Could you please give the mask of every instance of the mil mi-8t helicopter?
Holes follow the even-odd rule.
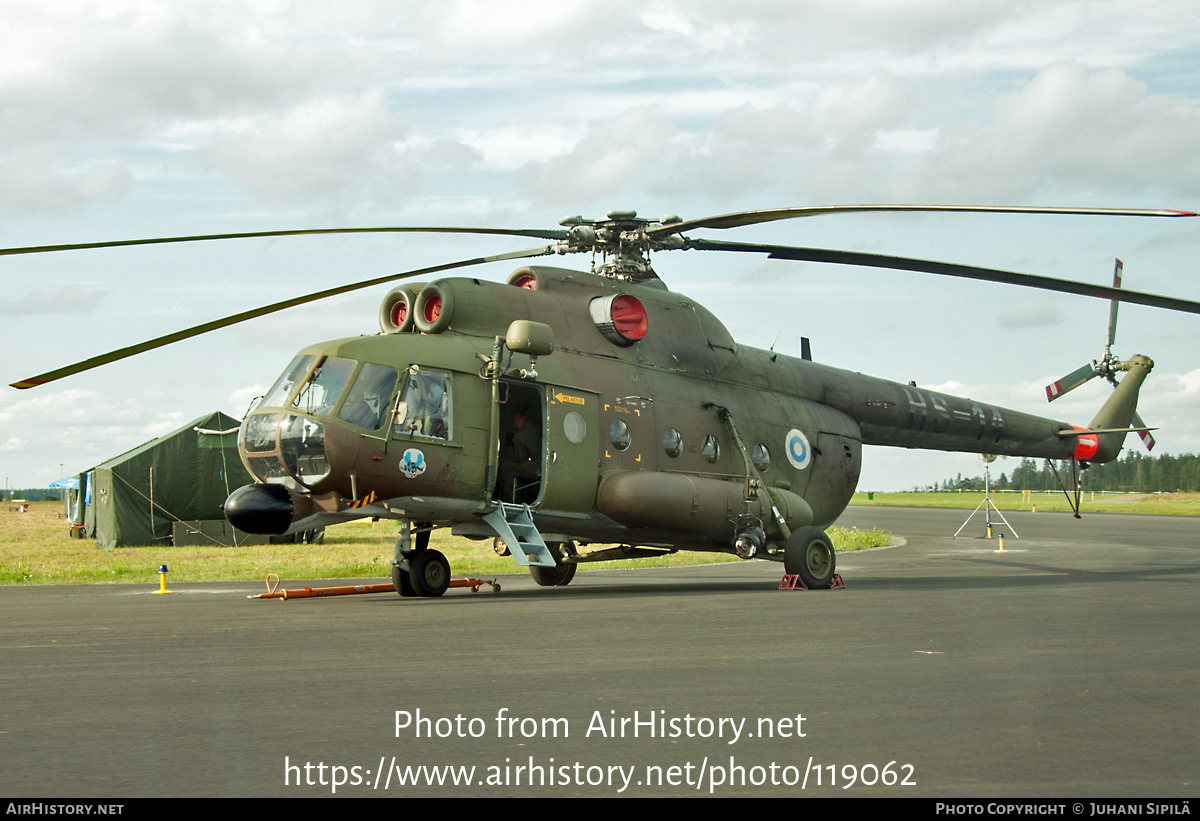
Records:
[[[428,544],[430,530],[448,526],[456,536],[491,541],[544,585],[567,585],[579,563],[698,549],[778,561],[812,589],[831,585],[836,557],[824,529],[846,508],[859,478],[863,444],[1066,460],[1073,466],[1115,460],[1129,431],[1149,435],[1136,412],[1137,391],[1154,364],[1141,354],[1121,361],[1111,354],[1117,301],[1200,314],[1200,303],[1109,287],[976,267],[865,253],[689,238],[683,233],[834,213],[880,211],[936,211],[1174,217],[1197,216],[1186,211],[919,205],[854,205],[753,211],[689,221],[670,215],[651,221],[631,211],[611,211],[604,220],[569,216],[558,230],[399,227],[277,231],[4,249],[0,255],[130,245],[324,233],[417,232],[511,235],[550,240],[540,247],[418,269],[314,293],[208,323],[12,384],[25,389],[241,321],[356,289],[492,262],[591,252],[591,272],[541,266],[520,267],[503,284],[463,276],[399,285],[380,304],[380,334],[319,343],[303,349],[243,422],[238,436],[241,458],[258,483],[237,489],[225,503],[226,517],[243,532],[281,535],[371,516],[399,520],[392,581],[401,596],[440,596],[450,584],[450,564]],[[739,345],[711,311],[665,286],[650,266],[651,252],[682,249],[767,254],[770,258],[826,262],[949,275],[1111,299],[1109,346],[1102,362],[1079,369],[1047,389],[1051,399],[1100,374],[1116,389],[1086,428],[814,363],[804,343],[800,359]],[[580,552],[596,544],[620,547]]]

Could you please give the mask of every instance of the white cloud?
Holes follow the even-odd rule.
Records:
[[[243,409],[248,408],[250,404],[254,399],[264,397],[269,387],[268,383],[259,382],[248,386],[237,389],[230,394],[228,400],[228,404],[234,408]],[[240,411],[235,416],[240,416]]]
[[[664,156],[675,129],[671,124],[657,117],[651,108],[646,107],[632,110],[594,129],[568,152],[546,161],[529,163],[515,174],[515,181],[521,188],[548,201],[587,204],[603,197],[609,197],[628,186],[639,187],[639,179]]]
[[[914,194],[952,199],[988,198],[993,201],[1029,199],[1048,192],[1091,193],[1097,191],[1143,194],[1156,192],[1189,197],[1200,184],[1200,157],[1194,149],[1200,142],[1200,106],[1190,100],[1147,93],[1146,85],[1117,69],[1090,71],[1073,62],[1058,62],[1044,68],[1021,90],[997,99],[990,122],[962,122],[942,128],[938,147],[920,159],[908,178],[897,181]]]
[[[244,132],[216,139],[204,150],[207,164],[224,172],[266,201],[293,201],[356,190],[374,179],[396,160],[395,142],[404,136],[405,127],[385,106],[380,96],[376,94],[350,100],[331,98],[308,101],[282,113],[265,116]]]
[[[32,213],[57,215],[70,213],[91,205],[119,199],[132,188],[132,174],[124,164],[108,161],[85,161],[81,167],[51,152],[37,149],[0,151],[0,216],[26,216]]]
[[[593,204],[690,215],[813,202],[970,200],[1192,207],[1200,184],[1197,119],[1200,37],[1191,0],[1065,0],[963,3],[958,0],[746,0],[583,0],[506,6],[472,0],[330,3],[319,0],[136,0],[8,3],[0,37],[0,226],[5,245],[339,223],[545,226]],[[754,258],[691,254],[663,258],[660,269],[674,288],[698,290],[708,306],[731,318],[762,317],[746,344],[768,345],[776,333],[812,336],[820,359],[903,376],[979,373],[998,384],[963,389],[990,401],[1075,420],[1090,419],[1108,387],[1097,380],[1046,409],[1043,387],[1085,359],[1044,350],[1064,339],[1031,323],[1053,319],[1045,304],[986,301],[1000,286],[938,283]],[[1,347],[17,376],[51,365],[40,310],[88,307],[57,288],[68,281],[97,296],[107,321],[87,323],[87,352],[106,350],[290,293],[507,247],[490,239],[360,238],[159,249],[3,259],[8,304]],[[281,370],[297,346],[322,338],[373,331],[378,295],[248,323],[117,372],[173,384],[171,396],[154,399],[108,391],[105,372],[71,382],[100,388],[88,406],[57,392],[39,414],[13,417],[15,391],[0,400],[0,441],[23,444],[5,453],[6,468],[33,474],[48,462],[112,457],[183,407],[201,411]],[[877,215],[782,223],[739,231],[740,238],[859,249],[1090,278],[1076,261],[1121,253],[1146,290],[1188,296],[1197,231],[1180,220],[1127,228],[1128,221],[1020,221],[1007,233],[985,217],[893,219]],[[1146,420],[1164,426],[1160,448],[1192,447],[1176,432],[1197,430],[1194,399],[1180,387],[1157,398],[1172,377],[1156,371],[1144,390]],[[1165,321],[1140,334],[1181,373],[1196,365],[1185,325]],[[974,341],[997,314],[1015,354],[982,363]],[[771,306],[738,295],[746,279],[771,282]],[[1025,379],[1061,354],[1064,367],[1031,383]]]

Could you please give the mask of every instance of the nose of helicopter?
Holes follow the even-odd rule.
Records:
[[[281,535],[292,525],[294,505],[288,489],[280,484],[253,484],[239,488],[230,495],[224,506],[224,512],[228,521],[243,532],[262,535]]]

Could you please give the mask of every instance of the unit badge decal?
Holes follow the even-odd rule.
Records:
[[[410,479],[414,478],[424,473],[426,469],[426,463],[422,451],[415,448],[410,448],[404,452],[402,459],[399,466],[400,472],[406,477]]]

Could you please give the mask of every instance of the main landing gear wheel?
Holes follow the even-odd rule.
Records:
[[[417,595],[411,583],[408,572],[403,570],[397,566],[393,565],[392,570],[392,579],[393,585],[397,593],[402,597],[415,597]]]
[[[529,568],[533,580],[540,586],[567,586],[575,575],[577,568],[576,563],[562,563],[558,544],[550,544],[549,548],[556,561],[556,566],[552,568],[533,566]],[[567,543],[569,552],[574,553],[572,543]]]
[[[826,589],[830,587],[835,573],[835,552],[830,539],[824,531],[814,526],[806,526],[793,532],[787,541],[784,556],[785,571],[789,575],[799,575],[808,589]]]
[[[416,551],[411,555],[409,576],[411,585],[417,596],[424,597],[435,597],[443,595],[449,587],[451,575],[448,561],[439,551],[430,549]]]

